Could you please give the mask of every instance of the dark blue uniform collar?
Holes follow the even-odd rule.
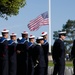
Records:
[[[0,39],[0,43],[3,43],[6,39],[7,41],[7,39],[3,37],[1,38]]]
[[[28,47],[31,47],[33,44],[30,42],[28,42]]]
[[[27,40],[24,38],[23,37],[20,41],[21,44],[24,44]]]
[[[47,42],[47,40],[44,40],[44,44],[48,43]]]
[[[13,40],[9,40],[8,43],[8,45],[11,45],[15,42]]]

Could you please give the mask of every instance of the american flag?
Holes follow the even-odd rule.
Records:
[[[45,12],[40,15],[36,18],[30,21],[28,25],[29,30],[32,31],[38,30],[40,27],[41,26],[49,25],[49,19],[48,12],[49,11]]]

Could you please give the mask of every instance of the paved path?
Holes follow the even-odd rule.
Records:
[[[71,67],[65,67],[65,75],[73,75],[73,68]],[[53,73],[53,67],[48,67],[48,75],[52,75]]]

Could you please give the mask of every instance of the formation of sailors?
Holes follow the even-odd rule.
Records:
[[[7,39],[9,36],[9,30],[5,29],[1,31],[2,35],[1,37],[0,35],[0,75],[47,75],[48,71],[48,57],[49,45],[47,41],[47,32],[43,32],[42,31],[41,36],[37,37],[37,38],[36,40],[34,35],[30,35],[28,38],[28,32],[25,31],[21,33],[22,37],[23,38],[17,38],[17,35],[14,33],[10,34],[10,40],[7,40]],[[17,43],[15,42],[17,39]],[[28,40],[29,38],[29,42]]]

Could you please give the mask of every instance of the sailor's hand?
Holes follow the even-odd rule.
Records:
[[[38,59],[37,61],[36,59],[36,63],[39,63]]]
[[[39,65],[37,64],[33,67],[35,68]]]

